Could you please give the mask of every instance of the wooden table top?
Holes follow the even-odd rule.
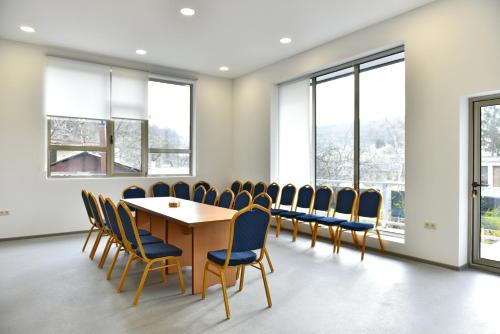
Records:
[[[170,197],[146,197],[148,198],[126,199],[121,199],[129,206],[151,214],[155,214],[170,219],[192,226],[205,223],[225,221],[230,221],[237,211],[210,205],[198,203],[193,201]],[[181,202],[179,207],[169,207],[169,202],[177,201]]]

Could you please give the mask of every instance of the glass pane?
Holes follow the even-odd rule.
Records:
[[[149,153],[149,175],[190,175],[190,153]]]
[[[106,121],[102,120],[79,119],[69,118],[49,118],[50,126],[50,133],[49,135],[50,145],[86,146],[95,146],[106,147]]]
[[[114,119],[114,159],[113,170],[115,174],[126,173],[141,173],[142,154],[141,151],[142,127],[142,121],[134,120],[128,120]]]
[[[336,79],[317,84],[316,89],[316,181],[317,185],[326,184],[332,187],[349,186],[353,186],[354,140],[354,75],[350,74]]]
[[[190,149],[191,110],[191,85],[172,84],[154,81],[149,81],[148,86],[149,139],[149,147],[160,149]]]
[[[69,151],[49,150],[50,168],[50,176],[79,176],[102,175],[106,175],[106,152],[84,151]]]
[[[484,186],[480,188],[481,195],[480,199],[481,229],[480,257],[491,260],[500,261],[500,161],[500,105],[481,107],[481,183],[489,186]]]
[[[394,64],[365,71],[360,73],[360,189],[374,188],[380,191],[383,197],[382,216],[382,226],[396,231],[404,229],[405,214],[404,209],[405,187],[405,66],[403,61]]]

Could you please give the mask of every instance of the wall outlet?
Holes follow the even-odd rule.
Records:
[[[0,216],[5,216],[10,215],[10,211],[8,210],[0,210]]]
[[[427,229],[436,230],[437,228],[437,224],[435,222],[427,221],[425,222],[424,223],[424,227]]]

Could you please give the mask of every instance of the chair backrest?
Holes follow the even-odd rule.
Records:
[[[353,216],[355,206],[357,202],[358,195],[356,190],[350,187],[346,187],[337,191],[334,214],[338,213],[347,214],[351,215],[351,221]]]
[[[249,180],[247,180],[242,186],[241,191],[246,191],[252,194],[254,189],[254,184]]]
[[[253,204],[256,204],[261,206],[269,210],[271,209],[272,205],[272,201],[271,197],[267,194],[266,193],[262,193],[253,198]]]
[[[213,187],[207,191],[207,192],[204,199],[204,203],[207,204],[211,205],[215,205],[216,202],[218,197],[218,193],[216,189]]]
[[[209,183],[205,181],[201,180],[201,181],[196,182],[193,187],[193,191],[194,191],[200,186],[201,186],[206,190],[204,191],[208,191],[211,187]]]
[[[203,203],[206,193],[206,191],[204,187],[200,185],[194,190],[193,197],[193,201],[200,203]]]
[[[261,251],[258,261],[261,261],[264,255],[263,251],[265,248],[267,236],[270,224],[271,215],[269,210],[263,208],[257,205],[252,205],[235,214],[230,223],[230,230],[228,250],[226,259],[225,266],[229,265],[229,261],[232,252],[238,252],[256,250],[260,249]]]
[[[236,197],[234,201],[234,204],[233,209],[238,211],[241,210],[251,204],[252,200],[252,196],[248,191],[244,190],[242,190]]]
[[[325,185],[322,185],[316,190],[314,199],[313,208],[314,211],[323,211],[327,213],[328,214],[329,213],[332,201],[333,194],[333,190],[329,187]]]
[[[188,200],[190,200],[190,189],[188,184],[182,181],[179,181],[173,185],[173,193],[174,197],[183,199]]]
[[[295,209],[300,208],[311,209],[311,206],[314,195],[314,189],[309,185],[305,185],[300,188],[298,193],[297,202],[295,206]]]
[[[106,229],[107,227],[104,221],[101,213],[98,206],[96,198],[91,192],[88,192],[88,195],[89,205],[91,209],[96,225],[100,227],[101,228]]]
[[[109,222],[109,221],[106,210],[105,209],[105,201],[104,197],[100,194],[99,193],[98,197],[100,212],[102,212],[102,218],[105,226],[113,233],[114,233],[114,231],[111,226]]]
[[[120,201],[118,207],[118,216],[120,220],[123,230],[125,238],[132,244],[143,246],[140,243],[140,239],[137,228],[135,225],[135,220],[130,211],[129,207],[122,201]]]
[[[295,186],[291,184],[287,184],[287,185],[283,187],[281,191],[280,202],[280,206],[283,205],[288,206],[292,206],[295,199],[296,192],[296,188]]]
[[[233,194],[237,194],[241,191],[242,183],[240,181],[236,180],[231,184],[230,188],[233,193]]]
[[[261,181],[254,185],[253,195],[254,197],[262,193],[265,193],[267,188],[267,185],[263,182]]]
[[[152,185],[151,190],[152,196],[155,197],[169,197],[170,195],[170,186],[166,183],[161,181]]]
[[[124,235],[123,229],[121,225],[122,224],[118,222],[118,216],[116,207],[113,201],[108,197],[104,202],[104,210],[108,219],[109,225],[110,225],[113,232],[117,238],[123,242],[123,233]]]
[[[356,217],[359,222],[359,217],[372,218],[376,218],[376,223],[378,224],[380,217],[382,202],[382,196],[380,192],[374,189],[367,189],[360,194],[358,202],[358,207]]]
[[[122,198],[126,199],[137,198],[145,198],[146,196],[146,192],[143,188],[134,185],[134,186],[127,187],[122,193]]]
[[[82,189],[81,194],[84,204],[89,221],[93,224],[94,224],[94,219],[91,208],[90,207],[87,191]]]
[[[234,193],[229,189],[227,189],[220,195],[218,205],[219,207],[228,208],[228,209],[232,208],[234,200]]]
[[[273,182],[267,188],[267,189],[266,193],[271,197],[272,201],[273,204],[277,202],[278,197],[280,189],[280,187],[277,183]]]

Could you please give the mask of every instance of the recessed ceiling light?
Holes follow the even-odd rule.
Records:
[[[135,51],[137,53],[135,54],[142,55],[146,55],[147,53],[147,51],[142,49],[139,49]]]
[[[195,10],[191,8],[182,8],[180,11],[180,13],[186,16],[193,16],[195,14]]]
[[[222,71],[228,71],[229,69],[230,68],[226,66],[223,66],[219,67],[219,70]]]
[[[284,37],[280,39],[280,43],[283,44],[288,44],[292,42],[292,39],[288,37]]]
[[[25,32],[31,33],[35,32],[35,29],[33,27],[27,26],[22,25],[22,26],[19,27],[19,29]]]

